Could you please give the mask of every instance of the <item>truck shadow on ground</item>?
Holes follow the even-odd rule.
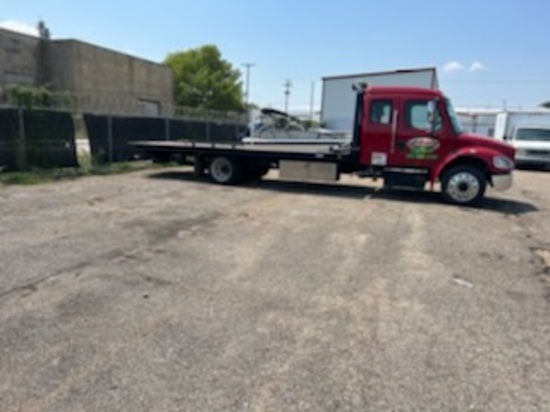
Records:
[[[446,203],[442,198],[440,192],[420,192],[401,190],[380,189],[373,198],[382,199],[392,201],[403,201],[413,203],[438,204],[445,207],[460,207],[463,209],[473,211],[481,211],[481,210],[499,213],[507,215],[520,215],[535,212],[539,210],[536,206],[531,203],[515,200],[492,197],[492,193],[488,193],[480,206],[476,207],[459,206]]]
[[[237,186],[226,186],[226,188],[233,189],[240,187],[269,191],[288,193],[304,194],[327,197],[339,197],[360,200],[371,199],[422,204],[431,204],[455,208],[460,206],[452,205],[444,202],[439,192],[421,192],[355,185],[340,183],[336,184],[322,183],[307,183],[266,179],[244,183]],[[539,209],[532,203],[509,199],[497,198],[488,193],[480,207],[461,207],[471,211],[482,210],[508,215],[519,215],[538,211]],[[187,181],[209,185],[214,185],[208,177],[197,178],[192,171],[179,171],[172,170],[168,171],[151,173],[148,177],[154,179],[161,179]]]

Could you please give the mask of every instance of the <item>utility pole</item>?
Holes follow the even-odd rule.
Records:
[[[291,89],[292,85],[291,81],[287,79],[283,85],[284,89],[285,101],[285,112],[289,113],[288,112],[288,106],[290,91],[290,87]]]
[[[242,64],[246,69],[246,89],[245,100],[247,117],[247,121],[249,124],[250,120],[250,109],[249,105],[250,101],[250,69],[255,66],[253,63],[246,63]]]
[[[313,80],[311,84],[310,104],[310,122],[313,122],[314,110],[315,89],[315,83]]]
[[[248,107],[250,100],[250,69],[256,65],[252,63],[246,63],[242,64],[246,69],[246,85],[245,102],[248,109]]]

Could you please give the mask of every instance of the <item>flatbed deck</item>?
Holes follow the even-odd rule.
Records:
[[[191,154],[204,151],[209,151],[232,152],[236,154],[247,155],[277,155],[285,157],[310,157],[322,159],[335,157],[339,158],[350,154],[352,149],[350,144],[337,142],[330,144],[257,144],[234,142],[236,143],[197,142],[181,140],[182,141],[139,141],[131,142],[131,145],[147,151],[153,150],[171,152],[178,152],[186,154]]]

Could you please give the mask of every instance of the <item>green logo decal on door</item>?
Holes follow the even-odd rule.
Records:
[[[438,140],[434,138],[430,137],[417,137],[412,139],[407,142],[407,146],[410,151],[406,157],[409,159],[424,159],[433,160],[438,159],[438,155],[434,152],[441,146]]]

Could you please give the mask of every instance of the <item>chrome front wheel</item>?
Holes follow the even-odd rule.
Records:
[[[448,201],[455,204],[468,205],[473,205],[480,202],[484,195],[486,184],[485,178],[479,169],[473,166],[466,165],[456,167],[446,172],[442,180],[442,187],[443,197]]]

